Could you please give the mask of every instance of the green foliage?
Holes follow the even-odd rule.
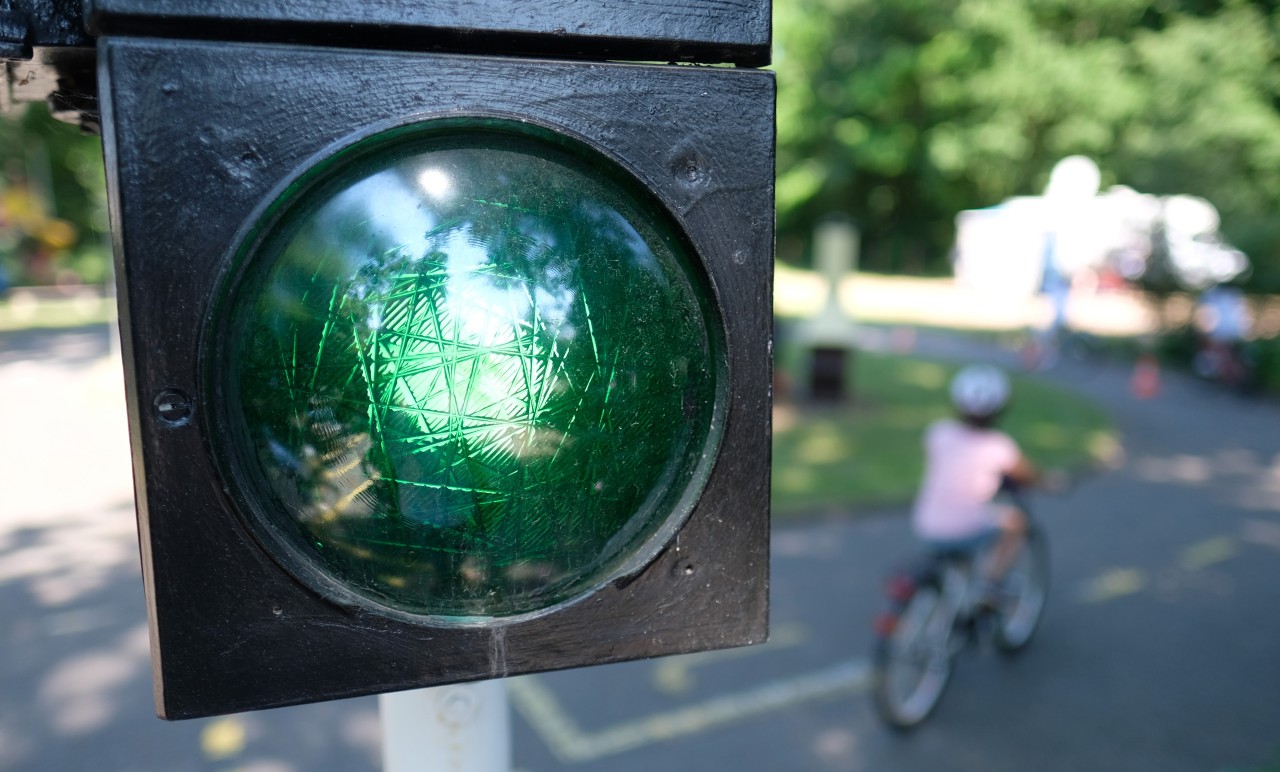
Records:
[[[1200,349],[1200,334],[1190,323],[1163,332],[1156,341],[1155,352],[1161,361],[1181,367],[1190,368],[1196,355]]]
[[[0,115],[0,268],[13,284],[37,284],[70,279],[93,283],[105,281],[109,273],[110,252],[105,234],[108,230],[105,179],[100,138],[81,133],[76,127],[54,120],[42,104],[32,104],[24,110]]]
[[[1259,279],[1280,281],[1280,225],[1269,213],[1280,198],[1280,38],[1270,6],[1242,1],[1050,0],[780,0],[775,4],[776,58],[779,83],[778,217],[783,257],[794,259],[816,220],[832,210],[852,214],[864,224],[864,264],[872,270],[939,269],[951,242],[956,212],[1042,191],[1053,163],[1074,152],[1091,156],[1101,164],[1105,183],[1124,183],[1148,193],[1204,195],[1222,211],[1226,235],[1260,263]]]
[[[1256,373],[1258,387],[1271,394],[1280,394],[1280,338],[1259,339],[1253,343],[1249,352],[1252,357]]]

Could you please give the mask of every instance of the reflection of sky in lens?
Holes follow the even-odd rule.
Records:
[[[436,226],[431,209],[424,206],[421,194],[409,187],[402,175],[394,171],[386,171],[360,181],[338,195],[325,209],[333,211],[362,213],[362,226],[372,238],[381,240],[397,246],[411,257],[421,257],[429,244],[425,234]],[[328,224],[322,218],[317,224],[322,234]]]
[[[264,478],[282,507],[273,522],[348,588],[394,606],[424,613],[501,615],[545,607],[583,590],[662,524],[703,457],[715,395],[714,368],[704,314],[677,231],[656,210],[568,155],[520,140],[516,149],[458,147],[363,161],[367,167],[309,191],[325,191],[328,199],[306,202],[258,251],[261,294],[238,297],[235,307],[247,336],[236,353],[237,388]]]

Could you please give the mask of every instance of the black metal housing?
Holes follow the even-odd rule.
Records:
[[[270,0],[231,0],[212,4],[178,0],[85,0],[90,29],[101,35],[120,34],[264,41],[270,40],[378,49],[429,50],[589,59],[734,63],[750,66],[768,65],[771,39],[771,2],[767,0],[605,0],[584,3],[579,0],[512,0],[415,2],[403,0],[315,0],[303,3],[283,3]]]
[[[85,28],[83,0],[19,0],[0,4],[0,59],[30,59],[33,47],[70,47],[92,45],[92,41]]]
[[[99,44],[99,73],[135,477],[158,711],[164,718],[183,718],[760,642],[767,635],[774,143],[774,81],[771,73],[728,69],[612,64],[106,36]],[[667,547],[639,574],[549,613],[478,626],[436,626],[333,603],[285,572],[245,527],[209,450],[210,415],[201,380],[202,337],[219,280],[249,220],[274,190],[337,141],[377,125],[434,116],[494,113],[525,117],[584,139],[621,163],[656,195],[683,226],[719,296],[731,382],[722,447],[700,502]]]
[[[82,0],[20,0],[16,3],[0,2],[0,111],[7,111],[20,103],[46,101],[54,118],[81,126],[85,131],[98,131],[98,116],[94,40],[85,30]]]

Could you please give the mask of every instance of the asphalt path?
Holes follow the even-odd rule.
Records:
[[[1031,647],[1013,662],[982,651],[967,651],[937,713],[916,734],[898,737],[879,726],[868,703],[866,662],[882,576],[916,551],[900,511],[858,520],[835,518],[776,528],[773,541],[772,639],[764,646],[511,679],[516,766],[525,772],[627,770],[1152,770],[1156,772],[1262,770],[1280,751],[1280,409],[1166,374],[1157,398],[1141,401],[1130,394],[1128,368],[1114,366],[1049,374],[1107,405],[1123,435],[1124,459],[1064,497],[1037,496],[1034,507],[1051,535],[1054,587],[1044,624]],[[0,336],[0,652],[0,770],[377,770],[379,729],[375,699],[360,699],[170,724],[154,718],[119,363],[103,328]],[[960,338],[922,338],[923,353],[964,359],[1007,356]]]

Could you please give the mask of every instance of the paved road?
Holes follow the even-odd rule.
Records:
[[[1141,402],[1127,395],[1127,373],[1116,369],[1073,384],[1109,405],[1125,435],[1126,460],[1118,470],[1089,482],[1066,498],[1042,498],[1037,506],[1053,537],[1055,590],[1040,639],[1015,663],[976,653],[964,660],[938,714],[912,738],[893,737],[876,724],[865,699],[865,660],[879,577],[913,550],[904,522],[891,513],[857,523],[836,520],[777,529],[774,539],[773,640],[767,646],[513,679],[517,766],[525,772],[627,770],[1149,770],[1165,772],[1247,769],[1280,750],[1280,410],[1166,377],[1160,398]],[[102,329],[0,338],[0,583],[0,770],[376,770],[378,727],[375,700],[362,699],[170,725],[154,720],[119,371]],[[922,341],[938,355],[988,355],[949,340]]]

